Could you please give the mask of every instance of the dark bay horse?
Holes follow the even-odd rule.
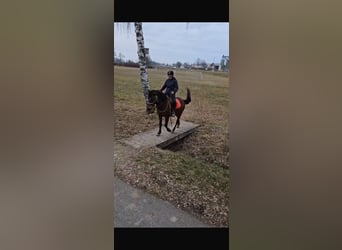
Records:
[[[171,114],[171,101],[169,97],[167,96],[162,92],[158,90],[149,90],[148,97],[148,99],[150,107],[156,107],[159,118],[159,130],[157,135],[158,137],[161,133],[162,121],[162,117],[165,117],[165,126],[168,132],[174,132],[177,125],[177,128],[179,128],[180,122],[180,118],[185,108],[185,105],[190,103],[191,101],[191,96],[189,88],[187,88],[187,94],[186,99],[184,99],[177,97],[175,101],[179,103],[176,106],[175,115],[177,118],[175,125],[172,130],[168,128],[168,124],[169,118]]]

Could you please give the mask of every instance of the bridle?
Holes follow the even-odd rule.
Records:
[[[149,111],[147,112],[151,114],[152,113],[154,113],[155,109],[155,103],[152,103],[147,101],[146,104]]]

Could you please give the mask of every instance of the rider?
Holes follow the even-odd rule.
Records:
[[[178,83],[175,77],[174,78],[174,73],[173,71],[169,71],[167,72],[168,78],[163,85],[160,90],[161,91],[163,91],[165,88],[165,95],[169,96],[171,100],[171,116],[174,116],[175,109],[176,103],[176,99],[175,95],[178,90]]]

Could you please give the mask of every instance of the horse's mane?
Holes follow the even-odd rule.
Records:
[[[164,103],[167,101],[166,96],[164,93],[158,90],[151,90],[151,94],[153,95],[157,95],[158,97],[159,102]]]

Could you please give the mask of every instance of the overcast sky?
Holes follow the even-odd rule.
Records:
[[[204,60],[208,63],[219,63],[223,54],[229,56],[229,23],[211,23],[143,23],[143,31],[145,44],[145,48],[149,48],[151,59],[155,62],[172,64],[178,61],[182,63],[192,63],[196,62],[198,58]],[[136,38],[134,28],[134,23],[131,23],[131,27],[129,32],[127,32],[126,22],[118,27],[114,22],[114,49],[117,56],[120,53],[124,55],[124,60],[138,61]]]

